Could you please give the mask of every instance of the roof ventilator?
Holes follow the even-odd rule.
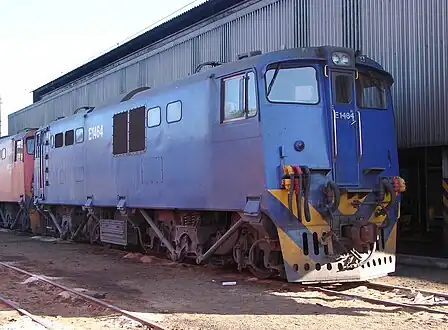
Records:
[[[79,111],[84,110],[88,112],[89,112],[93,111],[95,107],[89,106],[84,106],[77,108],[73,113],[73,114],[77,114]]]
[[[128,93],[122,98],[120,102],[124,102],[130,100],[136,95],[139,93],[150,89],[150,87],[143,86],[135,89]]]
[[[213,61],[209,61],[198,65],[195,70],[194,73],[198,73],[203,67],[208,66],[216,67],[222,65],[222,63],[221,62]]]
[[[262,55],[262,51],[261,50],[257,50],[255,51],[251,51],[246,53],[238,54],[237,57],[238,60],[242,60],[242,59],[256,56],[261,55]]]

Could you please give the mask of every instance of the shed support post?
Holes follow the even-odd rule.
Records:
[[[442,198],[443,206],[443,216],[444,220],[443,225],[443,247],[448,255],[448,148],[444,148],[442,152],[442,176],[443,194]]]

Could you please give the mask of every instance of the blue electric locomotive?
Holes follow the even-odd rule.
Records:
[[[193,260],[199,263],[235,263],[240,270],[247,268],[260,278],[280,276],[291,282],[332,282],[362,280],[393,273],[397,222],[399,215],[399,194],[405,190],[404,182],[399,176],[392,101],[390,89],[394,79],[376,62],[350,49],[327,46],[284,50],[264,54],[253,52],[239,56],[237,61],[230,63],[209,62],[202,65],[189,77],[155,89],[141,88],[130,93],[120,103],[98,108],[87,107],[79,109],[70,117],[61,119],[39,129],[36,135],[34,189],[36,208],[61,236],[123,246],[139,245],[147,251],[165,252],[175,261]],[[212,66],[202,72],[203,65]]]

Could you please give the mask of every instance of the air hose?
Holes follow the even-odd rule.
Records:
[[[305,218],[308,223],[309,221],[310,223],[311,219],[309,204],[309,197],[311,178],[311,173],[308,167],[304,166],[303,165],[302,169],[304,173],[303,181],[304,194],[303,192],[304,200],[304,208]]]
[[[327,198],[329,194],[328,192],[331,191],[333,192],[333,200],[329,203],[327,205],[328,210],[329,210],[333,213],[338,209],[340,202],[340,192],[338,187],[335,182],[331,181],[328,181],[326,186]]]
[[[294,191],[294,174],[290,174],[290,181],[291,183],[289,187],[288,202],[288,207],[292,215],[293,213],[293,207],[292,202]]]
[[[301,173],[299,173],[297,174],[299,181],[298,179],[298,184],[299,186],[297,190],[296,200],[297,206],[297,212],[299,221],[302,222],[302,211],[301,213],[302,207],[302,197],[303,193],[301,185],[302,185],[302,177],[303,177]]]
[[[389,208],[389,207],[394,205],[396,201],[396,197],[395,192],[391,183],[385,180],[382,180],[380,183],[380,201],[384,200],[385,196],[385,193],[389,193],[391,197],[391,198],[390,202],[383,208]]]
[[[396,196],[392,184],[385,180],[381,180],[380,183],[379,195],[379,199],[377,202],[377,206],[381,208],[375,212],[376,216],[380,216],[382,214],[387,215],[388,213],[389,208],[395,205],[396,201]],[[386,206],[381,205],[381,203],[384,199],[387,192],[391,197],[391,199]],[[388,217],[382,222],[381,227],[384,227],[383,228],[388,226]]]

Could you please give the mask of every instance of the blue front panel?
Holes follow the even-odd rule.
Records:
[[[318,65],[311,64],[281,69],[277,75],[268,100],[267,93],[268,86],[274,74],[275,68],[268,68],[266,75],[267,79],[266,85],[261,76],[260,85],[260,97],[264,154],[266,167],[265,172],[268,190],[280,187],[282,173],[281,168],[282,164],[299,165],[305,165],[312,169],[330,169],[330,155],[331,149],[327,126],[328,116],[325,107],[326,89],[322,81],[322,68]],[[303,149],[297,146],[303,142]]]
[[[358,161],[359,143],[357,114],[356,107],[356,100],[354,86],[354,74],[351,72],[339,72],[333,71],[330,74],[332,114],[333,138],[334,147],[333,151],[334,167],[334,180],[338,185],[343,187],[358,186],[360,173]]]
[[[362,155],[360,165],[363,172],[363,185],[372,185],[377,182],[379,176],[396,176],[399,174],[395,132],[393,110],[393,104],[390,90],[385,75],[376,73],[371,69],[364,67],[359,67],[359,77],[357,81],[358,96],[359,118],[361,125],[360,133],[362,140]]]
[[[366,172],[363,179],[366,184],[376,182],[379,175],[384,176],[395,176],[399,175],[398,166],[398,155],[396,145],[396,140],[392,109],[390,108],[386,110],[382,109],[364,109],[360,108],[360,114],[362,125],[362,132],[363,156],[361,160],[361,169]]]

